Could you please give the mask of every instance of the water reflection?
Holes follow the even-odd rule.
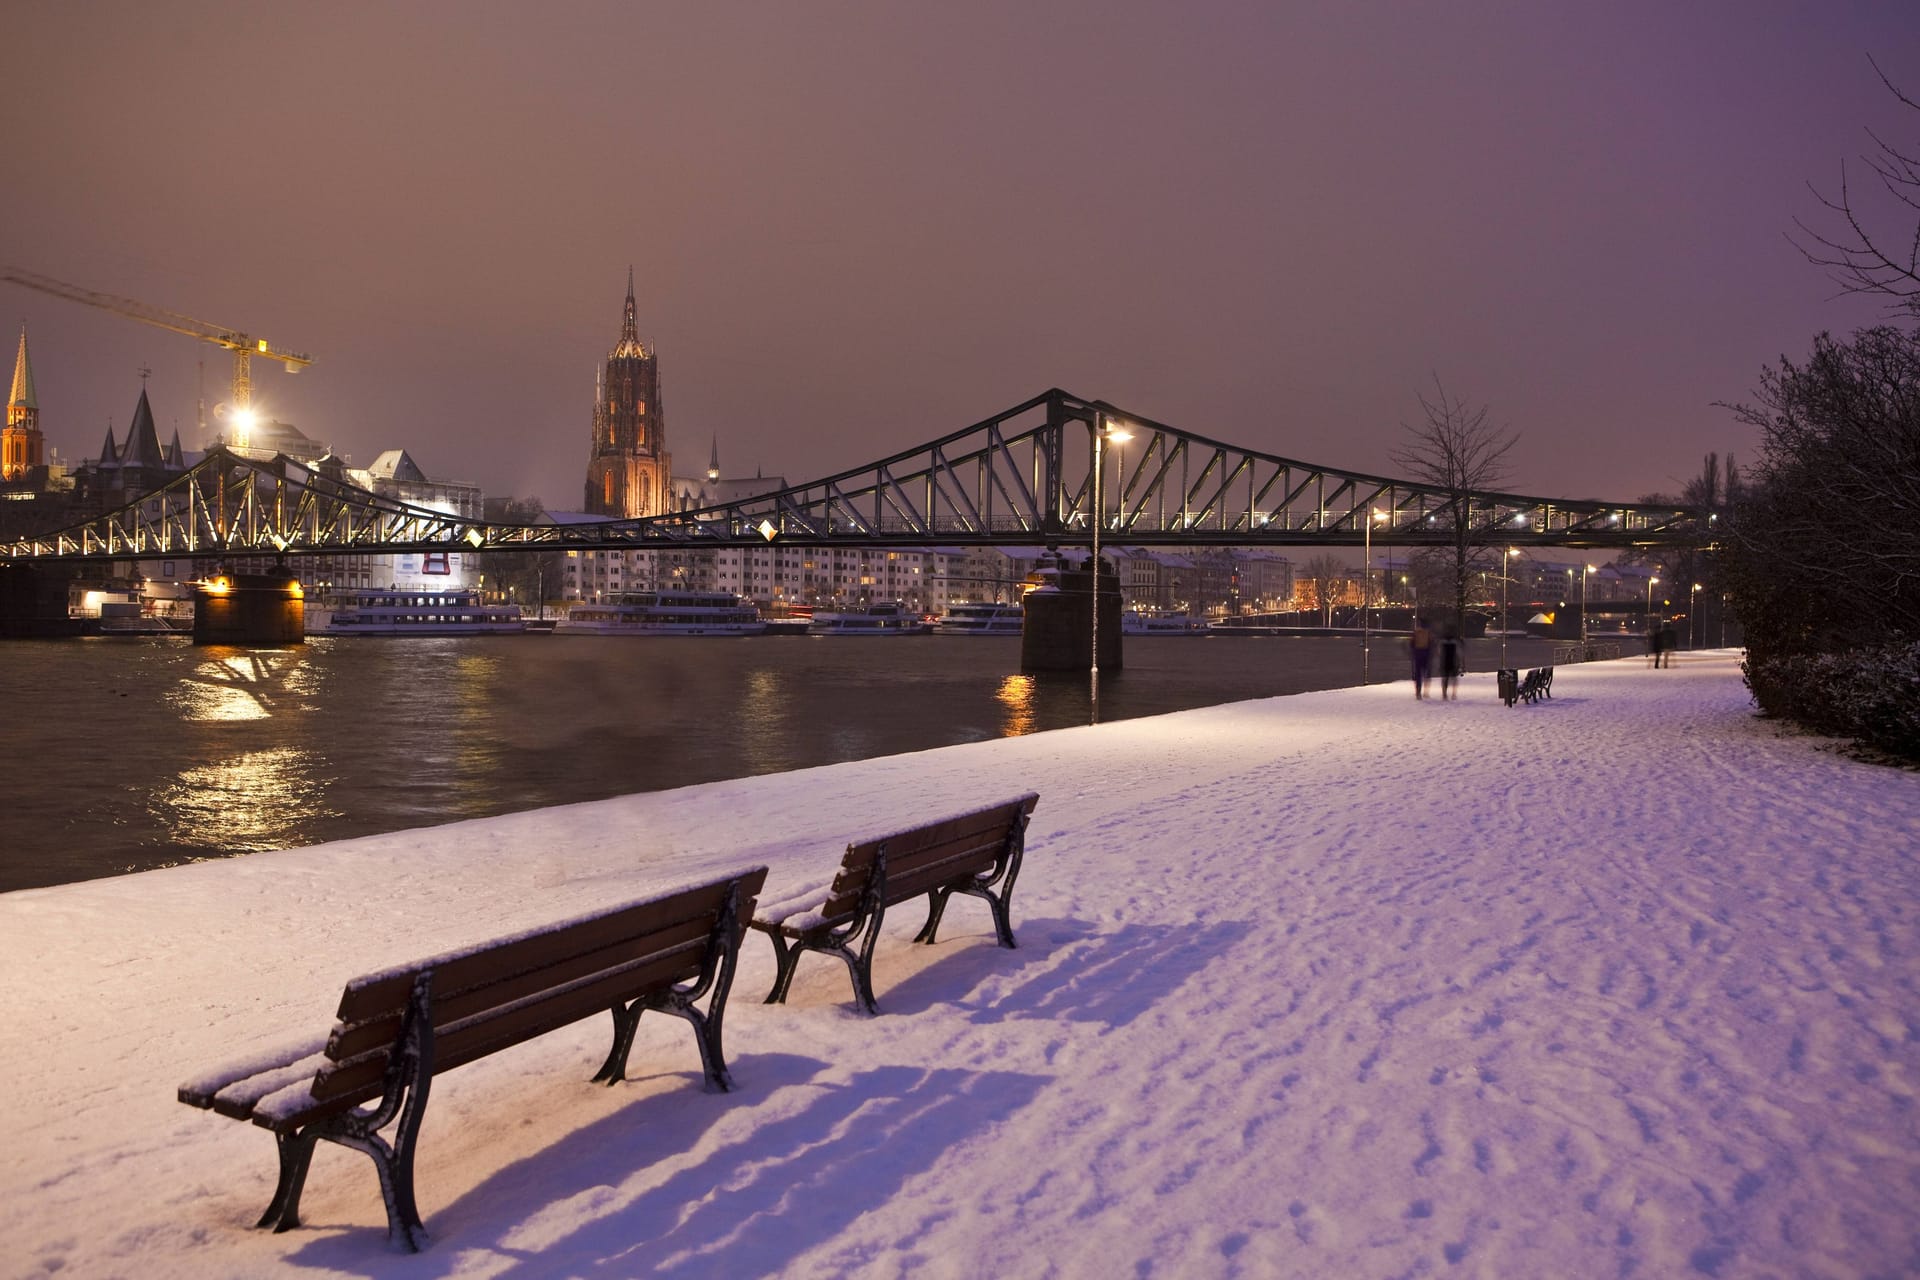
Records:
[[[1036,683],[1034,676],[1024,674],[1010,674],[1002,680],[995,695],[1004,712],[1001,737],[1023,736],[1034,731],[1036,719],[1035,699]]]
[[[296,652],[227,650],[214,653],[168,692],[167,700],[186,722],[229,722],[269,719],[277,709],[315,693],[317,681]]]
[[[181,769],[175,781],[157,791],[149,801],[149,811],[177,845],[192,849],[267,850],[305,843],[313,822],[341,816],[323,801],[332,780],[322,772],[325,762],[315,753],[288,746],[244,753],[216,763]]]
[[[492,654],[463,654],[453,662],[453,696],[461,711],[458,744],[455,751],[456,786],[460,801],[458,811],[464,816],[478,816],[492,811],[492,798],[503,755],[502,735],[495,729],[494,720],[501,663]]]

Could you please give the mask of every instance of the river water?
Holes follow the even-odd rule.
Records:
[[[176,638],[27,641],[1,643],[0,892],[476,817],[1086,724],[1090,693],[1085,676],[1022,676],[1018,637],[812,638],[616,638],[549,635],[402,640],[315,638],[302,647],[268,650],[192,646]],[[1361,645],[1353,638],[1127,637],[1124,671],[1103,673],[1099,713],[1103,721],[1360,683]],[[1406,678],[1399,637],[1376,637],[1371,657],[1374,679]],[[1511,666],[1546,662],[1547,642],[1510,639]],[[1497,666],[1497,640],[1470,644],[1469,669]]]

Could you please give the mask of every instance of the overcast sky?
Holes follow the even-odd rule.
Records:
[[[1920,94],[1920,6],[1913,3],[1322,3],[218,4],[14,4],[0,27],[0,262],[247,331],[316,359],[298,376],[256,365],[257,404],[364,464],[383,448],[406,447],[430,474],[579,506],[596,368],[617,337],[629,263],[635,268],[642,335],[659,346],[669,443],[682,473],[700,468],[717,436],[725,471],[809,478],[863,463],[956,429],[1055,385],[1214,437],[1324,465],[1382,472],[1433,377],[1521,433],[1508,488],[1537,495],[1626,499],[1677,486],[1708,450],[1751,454],[1752,436],[1714,402],[1748,398],[1763,364],[1886,314],[1838,291],[1784,237],[1878,131],[1915,145],[1920,125],[1874,78],[1868,56]],[[47,440],[70,460],[95,454],[109,421],[124,432],[147,365],[156,419],[194,448],[198,363],[213,401],[225,397],[231,358],[213,346],[10,285],[0,285],[7,354],[27,322]]]

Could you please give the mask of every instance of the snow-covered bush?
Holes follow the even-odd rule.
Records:
[[[1744,671],[1757,703],[1769,714],[1789,718],[1822,732],[1853,739],[1907,759],[1920,760],[1920,642],[1833,653],[1750,655]]]

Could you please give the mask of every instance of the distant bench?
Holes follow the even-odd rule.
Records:
[[[1524,679],[1520,678],[1517,669],[1501,669],[1498,674],[1499,695],[1508,707],[1512,707],[1516,701],[1524,701],[1530,704],[1543,697],[1550,699],[1554,668],[1547,666],[1528,672]]]
[[[770,937],[776,954],[777,976],[766,1003],[784,1003],[801,955],[809,950],[836,955],[849,966],[856,1000],[870,1015],[879,1013],[872,985],[871,960],[886,909],[924,894],[930,899],[928,919],[913,941],[933,944],[948,898],[955,892],[983,898],[991,909],[1000,945],[1014,948],[1009,901],[1022,861],[1025,829],[1039,796],[1029,793],[1009,801],[849,845],[832,885],[761,905],[750,924]]]
[[[433,1076],[604,1011],[613,1015],[613,1046],[593,1080],[610,1085],[622,1080],[640,1015],[648,1009],[675,1014],[693,1024],[707,1085],[722,1092],[732,1087],[722,1052],[722,1019],[744,927],[768,873],[760,866],[723,879],[353,979],[347,983],[329,1035],[229,1064],[179,1087],[179,1101],[268,1128],[276,1135],[280,1174],[272,1201],[257,1225],[283,1231],[297,1226],[300,1197],[316,1141],[323,1139],[366,1153],[375,1163],[387,1211],[390,1245],[416,1252],[426,1236],[414,1199],[413,1164],[419,1129]],[[378,1133],[398,1116],[391,1144]],[[695,1004],[711,992],[705,1012]]]

